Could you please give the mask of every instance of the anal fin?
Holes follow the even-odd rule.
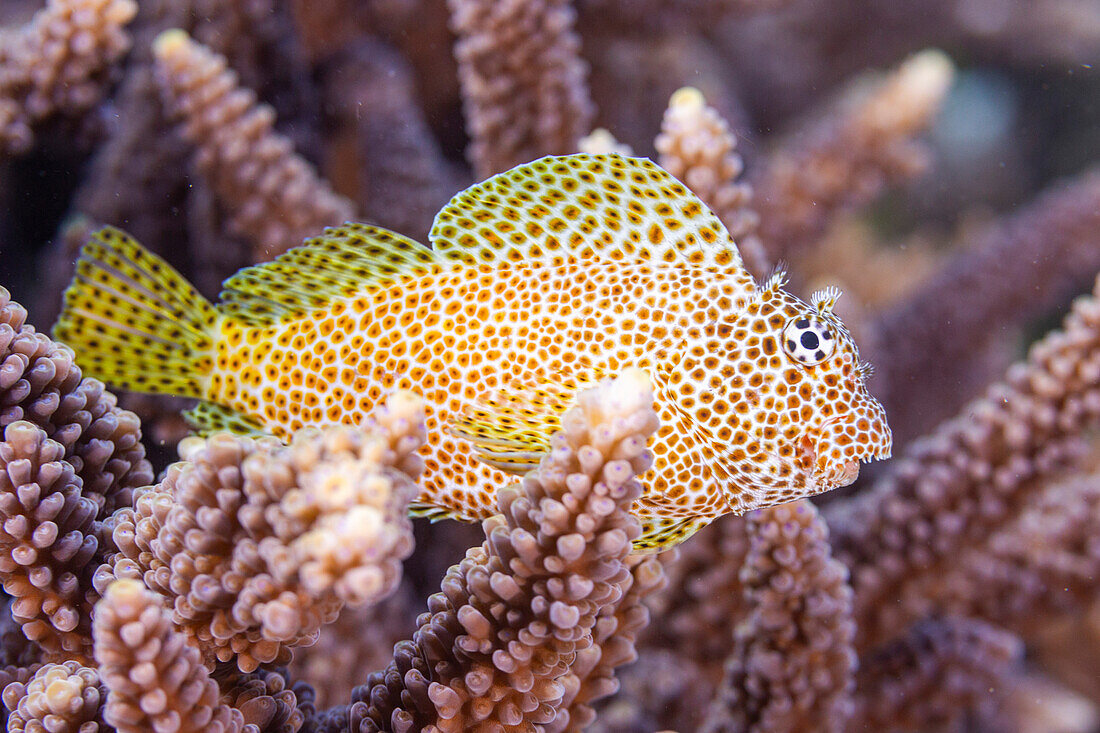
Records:
[[[251,417],[242,414],[226,406],[206,401],[201,401],[193,408],[183,413],[185,420],[197,433],[204,436],[220,432],[228,432],[238,435],[255,437],[270,436],[271,432],[264,427],[260,422]]]
[[[642,526],[642,535],[633,541],[633,552],[642,554],[655,553],[667,550],[682,542],[711,522],[715,518],[710,516],[674,517],[645,516],[640,518]]]

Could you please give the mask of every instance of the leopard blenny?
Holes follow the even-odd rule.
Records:
[[[164,262],[117,229],[103,229],[84,247],[54,335],[74,348],[86,373],[127,389],[195,397],[202,401],[188,416],[198,430],[270,433],[283,438],[306,426],[360,422],[386,394],[401,387],[426,397],[429,430],[422,489],[412,510],[417,515],[477,520],[496,513],[495,491],[536,465],[576,391],[634,365],[652,378],[662,425],[651,446],[655,464],[642,478],[648,489],[634,508],[645,529],[635,548],[650,551],[677,543],[716,517],[810,496],[854,481],[861,461],[889,456],[892,441],[883,408],[865,389],[866,368],[847,329],[832,310],[839,292],[824,290],[804,302],[785,291],[781,273],[758,285],[743,266],[735,244],[715,215],[682,184],[648,160],[609,156],[547,157],[501,174],[456,195],[434,220],[430,248],[389,231],[360,223],[334,227],[269,263],[244,269],[225,282],[219,305],[210,304]]]

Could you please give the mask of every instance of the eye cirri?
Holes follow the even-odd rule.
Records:
[[[813,366],[826,360],[834,351],[836,344],[836,338],[829,326],[821,320],[808,316],[798,316],[787,323],[783,330],[782,341],[785,353],[794,361],[806,366]]]

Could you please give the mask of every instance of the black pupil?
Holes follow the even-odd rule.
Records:
[[[802,346],[809,350],[817,349],[819,342],[818,336],[812,332],[806,332],[801,335],[800,340]]]

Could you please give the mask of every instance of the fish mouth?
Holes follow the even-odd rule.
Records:
[[[825,422],[814,430],[803,433],[798,442],[798,461],[821,491],[825,491],[850,485],[858,478],[862,461],[866,462],[891,457],[891,442],[888,438],[884,444],[868,445],[853,457],[846,460],[838,460],[819,448],[819,444],[830,426],[843,420],[839,418],[834,418]]]

